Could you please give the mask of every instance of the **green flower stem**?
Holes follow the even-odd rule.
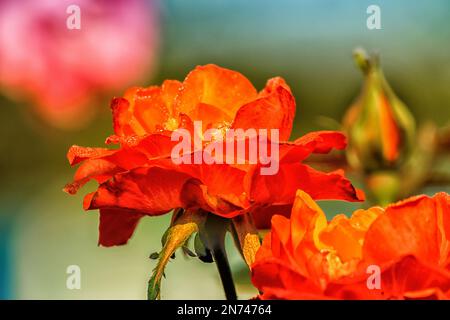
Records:
[[[234,301],[237,300],[237,296],[231,271],[228,260],[226,254],[225,248],[215,247],[217,248],[213,248],[212,253],[215,262],[220,275],[221,280],[225,293],[226,299]]]

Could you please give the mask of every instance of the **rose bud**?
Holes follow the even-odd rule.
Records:
[[[409,158],[415,135],[415,120],[405,105],[398,98],[388,83],[380,67],[378,54],[369,56],[361,48],[354,51],[354,58],[358,66],[364,73],[364,83],[360,94],[348,110],[343,121],[344,130],[347,134],[349,145],[347,149],[347,158],[351,166],[367,173],[382,170],[397,169]]]

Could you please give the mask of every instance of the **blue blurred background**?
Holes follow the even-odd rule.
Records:
[[[358,46],[379,51],[386,75],[395,91],[411,110],[419,123],[431,120],[440,125],[448,124],[450,116],[450,4],[447,0],[421,1],[359,1],[305,0],[299,1],[169,0],[158,2],[151,8],[158,12],[158,46],[154,45],[153,67],[143,80],[135,80],[134,85],[160,84],[165,78],[182,79],[195,65],[213,63],[239,71],[245,75],[260,89],[269,77],[282,76],[292,88],[298,104],[293,137],[312,130],[322,129],[318,117],[323,116],[339,120],[359,90],[363,78],[351,60],[352,50]],[[98,113],[84,127],[68,130],[50,125],[32,111],[31,103],[13,98],[5,90],[0,97],[0,280],[0,298],[7,299],[145,299],[146,283],[155,262],[148,259],[149,253],[160,250],[160,238],[169,221],[169,216],[143,219],[128,246],[113,248],[97,248],[97,213],[82,211],[82,193],[72,198],[60,190],[71,179],[73,172],[64,156],[71,145],[102,146],[105,138],[112,132],[109,98],[122,95],[125,86],[112,89],[95,102]],[[184,259],[181,254],[168,266],[162,290],[162,299],[199,298],[224,298],[214,265],[204,264],[194,259]],[[255,295],[240,258],[230,243],[231,263],[239,284],[238,289],[241,299]],[[66,267],[73,264],[81,267],[81,290],[66,289]],[[367,8],[372,3],[381,7],[381,30],[369,30],[366,26]],[[329,216],[356,208],[354,204],[325,204]],[[80,50],[80,57],[90,54],[75,46],[74,51]],[[82,191],[94,190],[95,185],[91,184]],[[1,37],[11,30],[0,30]],[[98,46],[102,46],[102,39],[98,39]],[[124,45],[133,48],[133,42]]]

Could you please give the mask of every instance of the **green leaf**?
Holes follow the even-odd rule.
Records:
[[[154,252],[150,254],[149,258],[153,260],[155,260],[159,258],[159,254],[158,252]]]
[[[200,233],[198,233],[195,235],[194,242],[194,248],[197,255],[197,256],[202,257],[207,255],[207,250],[200,237]]]
[[[148,290],[148,300],[153,300],[160,299],[160,280],[158,280],[154,277],[152,277],[149,281],[148,287],[151,288],[152,288],[152,290]]]
[[[190,250],[187,246],[183,246],[182,249],[185,255],[192,257],[197,257],[195,253]]]
[[[205,245],[203,241],[202,242],[202,237],[201,235],[202,231],[200,230],[196,235],[194,241],[194,248],[197,256],[202,262],[206,263],[210,263],[214,262],[211,252]]]
[[[178,248],[182,247],[193,233],[198,232],[200,226],[203,222],[206,216],[206,215],[201,212],[194,212],[186,211],[184,214],[178,215],[172,226],[166,231],[166,235],[163,247],[159,255],[159,259],[157,264],[148,283],[148,290],[147,295],[149,300],[160,299],[161,280],[164,275],[164,271],[165,267]]]
[[[170,228],[166,230],[161,238],[161,245],[164,246],[167,240],[167,235],[169,231]]]

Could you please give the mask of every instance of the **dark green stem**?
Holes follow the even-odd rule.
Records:
[[[209,250],[210,250],[217,267],[225,293],[226,299],[229,300],[237,300],[237,296],[231,271],[227,257],[225,247],[225,236],[230,223],[229,220],[210,213],[205,224],[205,234],[206,238],[204,242]]]
[[[212,249],[213,257],[220,275],[221,280],[225,293],[226,299],[229,300],[233,300],[233,301],[237,300],[237,296],[231,271],[227,257],[226,252],[224,248],[217,247]]]

